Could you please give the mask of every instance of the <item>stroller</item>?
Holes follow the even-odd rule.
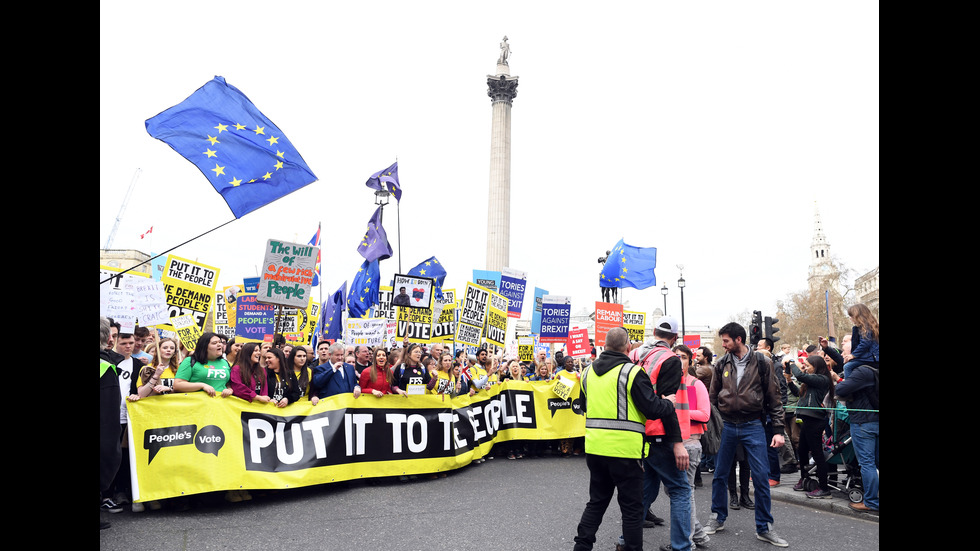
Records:
[[[859,466],[850,435],[850,427],[847,411],[843,402],[837,401],[834,408],[834,419],[831,439],[825,441],[824,451],[830,471],[828,478],[828,486],[845,494],[851,502],[858,503],[863,502],[863,488]],[[805,491],[811,491],[817,488],[818,482],[814,477],[816,465],[804,465],[801,470],[801,476],[805,476],[804,487]],[[842,473],[837,465],[844,465]],[[843,474],[843,480],[839,478],[839,474]]]

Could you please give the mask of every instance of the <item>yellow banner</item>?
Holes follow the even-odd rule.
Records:
[[[555,395],[549,382],[507,381],[472,395],[448,399],[436,395],[375,397],[367,393],[356,399],[350,393],[321,400],[315,407],[306,399],[281,409],[271,404],[249,403],[234,397],[210,397],[202,392],[153,396],[128,404],[131,460],[136,479],[133,498],[142,501],[206,492],[235,489],[280,489],[364,478],[431,473],[457,469],[487,454],[495,442],[514,440],[548,440],[584,436],[584,419],[577,389],[565,400]]]

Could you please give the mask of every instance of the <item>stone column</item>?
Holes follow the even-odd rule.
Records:
[[[488,211],[486,270],[498,270],[509,265],[510,215],[511,124],[511,113],[512,103],[517,94],[518,77],[510,77],[507,61],[498,62],[496,75],[488,75],[488,96],[492,98],[492,123],[490,157],[490,173]]]

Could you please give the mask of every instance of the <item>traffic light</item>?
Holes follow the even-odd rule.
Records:
[[[761,311],[754,311],[749,333],[749,340],[753,350],[757,344],[762,338],[762,315]]]
[[[775,333],[779,332],[779,329],[775,326],[779,319],[767,316],[765,318],[765,337],[774,343],[781,339],[775,335]]]

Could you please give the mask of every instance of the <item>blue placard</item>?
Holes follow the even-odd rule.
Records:
[[[535,303],[534,310],[532,316],[532,327],[531,332],[535,334],[540,334],[542,305],[542,300],[544,295],[548,294],[548,291],[540,288],[535,287],[534,295]]]

